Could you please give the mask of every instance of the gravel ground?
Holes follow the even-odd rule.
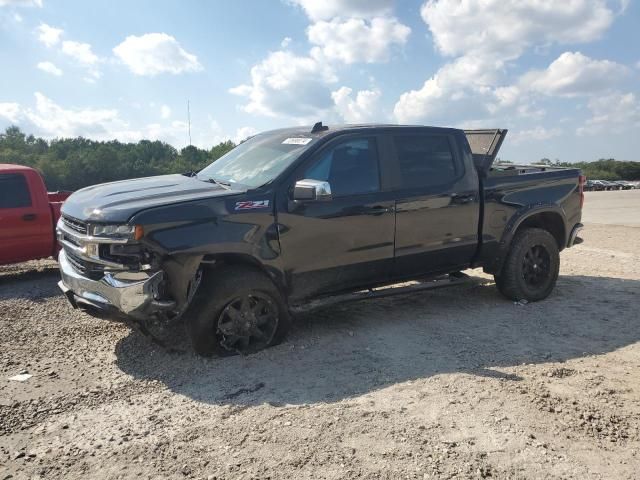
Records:
[[[475,269],[469,284],[448,289],[331,307],[301,316],[285,344],[252,356],[205,360],[188,353],[169,353],[121,324],[99,320],[70,308],[57,289],[55,263],[47,261],[4,267],[0,272],[0,478],[199,478],[203,479],[484,478],[637,478],[640,461],[640,271],[640,227],[590,223],[583,233],[585,243],[564,252],[557,290],[544,302],[522,305],[503,299],[488,276]],[[163,331],[164,338],[177,348],[189,348],[182,327]],[[8,380],[19,372],[34,375],[23,383]],[[588,196],[587,204],[603,201],[608,192]],[[627,196],[637,206],[640,197]]]

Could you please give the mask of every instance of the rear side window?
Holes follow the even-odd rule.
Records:
[[[25,177],[19,174],[0,174],[0,208],[14,208],[27,207],[31,206],[31,199]]]
[[[440,185],[448,183],[456,179],[458,172],[454,156],[452,152],[448,137],[440,135],[396,135],[394,140],[398,158],[401,177],[401,188],[409,188]]]
[[[309,179],[328,181],[334,196],[343,196],[375,192],[380,189],[379,172],[376,143],[374,138],[359,138],[340,143],[326,151],[305,173],[304,178]]]

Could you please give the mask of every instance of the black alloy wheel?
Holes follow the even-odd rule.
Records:
[[[524,279],[527,284],[533,287],[538,287],[549,279],[551,262],[549,254],[543,245],[535,245],[526,252],[523,261],[522,270]]]
[[[216,337],[221,347],[231,352],[236,352],[244,355],[254,353],[265,348],[270,344],[278,329],[278,308],[268,296],[258,292],[251,292],[233,299],[222,311],[216,323]]]
[[[538,228],[526,228],[517,232],[513,239],[500,272],[494,275],[498,289],[506,297],[513,300],[539,301],[547,297],[554,288],[558,278],[560,261],[558,242],[549,231]]]
[[[290,315],[284,298],[274,283],[265,273],[246,265],[222,265],[211,268],[204,268],[202,281],[185,315],[192,345],[196,353],[203,356],[227,356],[237,354],[248,355],[280,343],[283,339],[290,326]]]

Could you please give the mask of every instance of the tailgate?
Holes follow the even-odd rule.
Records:
[[[466,130],[464,131],[473,155],[474,164],[479,172],[486,174],[490,169],[493,162],[494,161],[508,131],[507,129],[485,129],[481,130]]]

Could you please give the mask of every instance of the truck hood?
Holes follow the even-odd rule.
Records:
[[[82,221],[121,223],[128,221],[131,216],[143,210],[151,208],[175,203],[244,193],[246,190],[232,189],[228,190],[218,185],[182,175],[174,174],[128,180],[96,185],[82,189],[72,194],[63,204],[62,213]]]

